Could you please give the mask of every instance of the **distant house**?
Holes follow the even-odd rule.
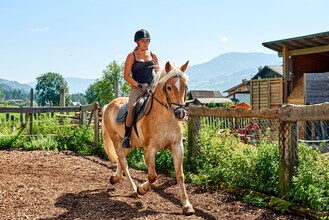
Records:
[[[245,103],[250,104],[250,95],[249,84],[248,86],[249,81],[245,79],[243,79],[241,83],[223,92],[227,93],[229,94],[225,97],[233,101],[233,102],[238,103],[247,102]]]
[[[206,105],[212,103],[218,105],[229,102],[230,104],[232,101],[230,99],[226,98],[218,91],[214,91],[198,90],[191,90],[188,94],[186,103],[187,105],[191,104],[198,105]]]
[[[272,65],[267,65],[262,68],[259,69],[258,73],[251,78],[251,80],[263,79],[274,78],[282,78],[283,76],[283,68],[282,66]]]
[[[238,103],[246,102],[247,104],[251,104],[250,89],[250,81],[243,79],[241,83],[223,92],[228,94],[225,98],[230,98],[233,102]],[[282,78],[283,69],[282,66],[272,65],[267,65],[263,67],[259,67],[258,72],[250,79],[253,80],[269,79],[274,78]]]
[[[282,91],[283,67],[281,66],[268,65],[258,69],[258,73],[252,77],[248,84],[250,89],[250,103],[253,109],[257,109],[268,108],[272,109],[281,107],[282,103]]]
[[[70,106],[81,106],[81,103],[79,102],[73,102],[73,100],[70,104]]]

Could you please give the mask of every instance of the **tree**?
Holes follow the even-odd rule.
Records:
[[[2,100],[4,97],[4,93],[3,95],[1,84],[0,87],[0,99]]]
[[[100,103],[100,105],[102,105],[106,104],[115,98],[115,89],[116,83],[118,84],[119,96],[124,96],[128,95],[128,94],[130,87],[128,83],[126,83],[123,77],[123,64],[119,65],[116,61],[112,61],[106,68],[103,72],[103,74],[102,78],[91,85],[90,85],[86,91],[86,96],[88,103],[91,103],[96,101]]]
[[[60,74],[51,72],[47,73],[43,74],[37,78],[36,92],[38,103],[42,106],[48,105],[53,106],[59,106],[60,104],[60,97],[61,89],[64,89],[65,93],[65,102],[67,106],[70,102],[69,90],[68,85],[64,78]]]

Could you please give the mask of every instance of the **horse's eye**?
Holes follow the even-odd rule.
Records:
[[[172,89],[172,87],[168,85],[166,87],[167,91],[171,91]]]

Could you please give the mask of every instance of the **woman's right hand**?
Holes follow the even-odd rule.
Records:
[[[146,92],[150,89],[148,84],[146,83],[142,83],[144,84],[139,83],[138,85],[138,89],[139,87],[142,91]]]

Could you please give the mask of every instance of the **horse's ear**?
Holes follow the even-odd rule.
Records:
[[[167,74],[169,72],[173,69],[169,61],[167,61],[167,63],[165,65],[165,70]]]
[[[182,72],[186,72],[185,71],[187,68],[189,61],[188,61],[183,65],[182,65],[180,69]]]

